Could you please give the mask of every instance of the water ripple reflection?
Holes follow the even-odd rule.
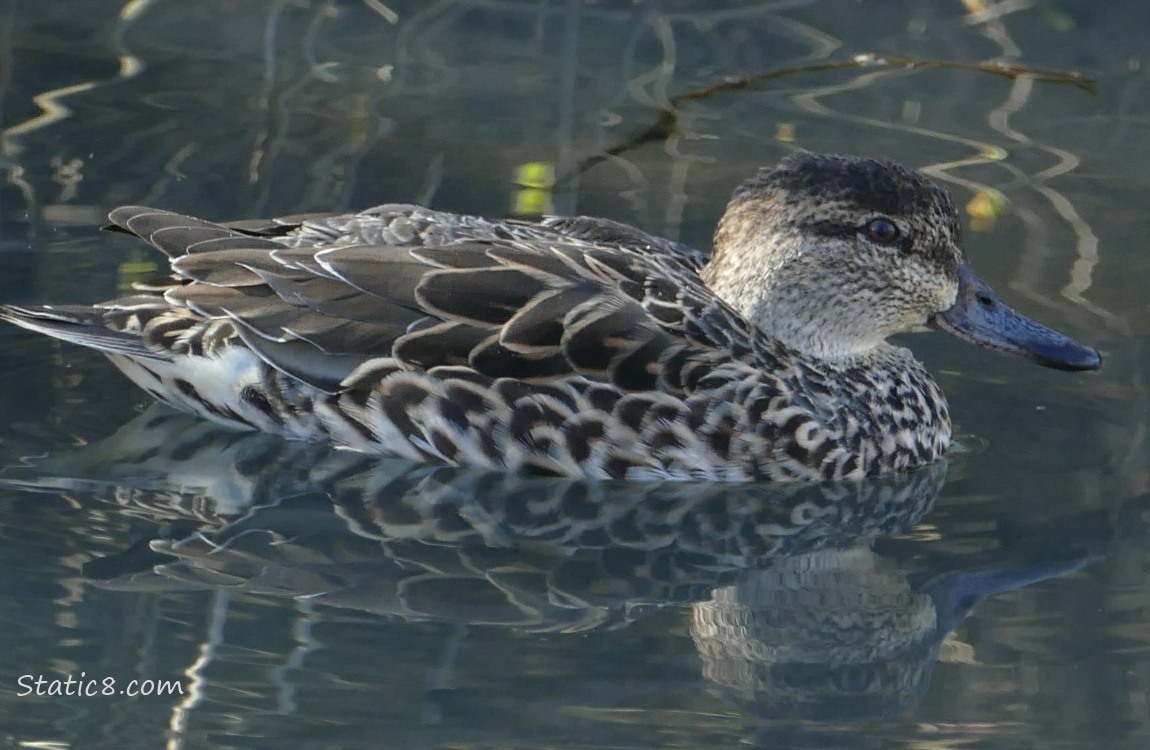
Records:
[[[418,465],[223,429],[156,405],[107,438],[7,470],[3,487],[64,496],[90,521],[73,532],[89,539],[67,593],[56,597],[57,611],[85,631],[92,627],[73,607],[82,598],[134,604],[136,628],[165,629],[199,644],[181,668],[189,692],[169,708],[184,726],[217,726],[243,706],[245,735],[264,711],[311,722],[318,686],[341,682],[366,662],[377,665],[370,685],[359,684],[360,700],[384,694],[415,703],[434,727],[490,710],[480,686],[491,681],[534,708],[540,683],[546,685],[545,705],[613,725],[611,707],[632,706],[629,721],[659,727],[659,711],[643,716],[652,695],[671,690],[687,712],[737,711],[742,718],[722,731],[775,742],[783,735],[800,744],[916,711],[929,691],[936,664],[978,664],[971,646],[950,639],[970,611],[986,598],[1070,573],[1103,556],[1123,535],[1083,518],[1069,545],[1062,525],[1015,528],[1014,539],[989,548],[936,552],[939,537],[970,536],[968,529],[923,524],[943,485],[947,465],[883,480],[810,486],[591,483]],[[607,695],[565,675],[570,664],[610,654],[634,639],[647,644],[625,658]],[[142,672],[153,658],[127,643],[103,646],[106,657]],[[137,518],[135,541],[108,542],[97,519]],[[1148,512],[1140,499],[1122,511],[1144,530]],[[186,610],[192,592],[208,592],[207,616]],[[555,637],[558,648],[534,667],[528,654]],[[528,633],[539,640],[522,655],[506,650]],[[654,686],[644,671],[677,673],[666,686]],[[605,677],[615,668],[605,663],[591,670]]]

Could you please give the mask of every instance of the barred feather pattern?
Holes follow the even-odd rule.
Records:
[[[419,617],[460,616],[458,591],[485,592],[469,616],[479,621],[497,611],[530,628],[577,628],[648,610],[646,605],[710,600],[713,587],[768,565],[772,575],[794,576],[812,552],[823,562],[864,549],[879,536],[906,532],[928,512],[946,477],[946,461],[915,471],[858,482],[794,483],[624,483],[519,475],[412,462],[338,450],[317,443],[284,443],[264,434],[224,430],[202,420],[155,406],[109,437],[38,461],[0,479],[0,484],[100,499],[131,515],[164,523],[162,537],[114,556],[86,564],[84,574],[118,588],[205,585],[290,596],[314,596],[326,604],[405,612]],[[828,603],[829,619],[804,609],[815,632],[839,633],[832,646],[841,647],[851,628],[887,623],[888,610],[834,608],[839,595],[857,603],[858,577],[821,579],[823,593],[810,601]],[[860,576],[882,588],[886,578],[848,563]],[[922,632],[903,627],[900,638]],[[847,591],[834,589],[844,579]]]
[[[123,207],[110,214],[116,228],[147,241],[170,257],[171,275],[137,285],[136,294],[96,306],[0,307],[0,316],[28,328],[104,351],[131,379],[161,400],[220,422],[308,440],[328,440],[356,449],[483,468],[608,479],[823,480],[856,478],[928,464],[944,453],[952,435],[946,403],[938,387],[907,350],[883,344],[844,363],[801,355],[749,322],[700,279],[708,255],[616,222],[584,217],[498,222],[404,205],[385,205],[360,213],[218,224],[151,208]]]

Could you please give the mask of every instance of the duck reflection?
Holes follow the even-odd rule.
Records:
[[[703,663],[703,675],[750,711],[766,718],[830,718],[845,721],[894,715],[910,709],[927,688],[941,643],[977,603],[990,596],[1082,568],[1086,555],[1050,560],[939,574],[922,583],[895,562],[879,556],[864,546],[851,549],[811,553],[781,560],[769,569],[744,571],[734,584],[714,588],[708,600],[693,605],[691,633]]]
[[[1076,569],[1088,558],[1083,554],[1052,559],[949,561],[943,570],[915,563],[913,554],[886,558],[872,549],[878,539],[907,533],[929,512],[945,480],[946,465],[871,481],[815,485],[633,484],[517,476],[383,459],[251,433],[232,432],[156,406],[105,440],[66,456],[52,457],[4,484],[40,490],[86,493],[163,524],[161,533],[111,557],[88,562],[84,575],[101,587],[133,591],[231,589],[405,619],[507,627],[536,632],[576,632],[621,626],[658,608],[689,607],[691,636],[702,663],[702,675],[722,696],[757,716],[846,720],[904,712],[925,692],[940,645],[973,606],[986,597]]]

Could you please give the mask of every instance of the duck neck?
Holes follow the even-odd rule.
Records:
[[[847,293],[833,280],[852,274],[863,276],[869,273],[862,258],[845,265],[833,255],[805,245],[812,240],[766,209],[760,200],[733,201],[716,230],[711,261],[699,272],[706,285],[757,329],[809,358],[847,364],[856,359],[866,359],[883,346],[886,328],[875,317],[880,306],[873,290],[864,286]]]
[[[701,272],[701,277],[711,290],[758,330],[808,358],[843,364],[868,358],[884,347],[884,337],[875,329],[872,314],[873,300],[860,299],[836,300],[833,290],[824,289],[815,281],[834,277],[825,269],[819,268],[810,256],[796,256],[780,259],[777,254],[733,253],[729,250],[717,255]],[[772,266],[747,268],[747,256],[772,257]]]

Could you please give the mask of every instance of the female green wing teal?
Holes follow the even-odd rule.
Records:
[[[1043,365],[1071,370],[1097,369],[1098,353],[1022,316],[1003,304],[964,262],[957,211],[947,194],[922,175],[887,161],[800,153],[760,172],[737,189],[720,223],[711,256],[614,222],[589,218],[550,218],[539,222],[495,221],[394,204],[355,214],[221,225],[155,209],[125,206],[110,214],[116,228],[144,239],[167,255],[173,272],[126,297],[91,306],[2,307],[0,316],[24,327],[102,351],[135,382],[163,401],[226,424],[408,457],[502,470],[624,479],[812,480],[853,478],[920,466],[940,458],[951,442],[951,423],[942,392],[908,350],[885,343],[889,335],[935,326],[982,345],[1026,356]]]

